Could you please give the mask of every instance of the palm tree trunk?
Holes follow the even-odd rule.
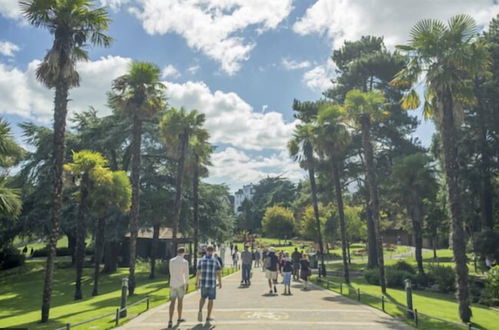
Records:
[[[312,198],[315,218],[317,227],[317,238],[318,240],[321,259],[321,264],[319,272],[319,277],[327,275],[326,274],[324,259],[324,249],[323,245],[321,229],[319,213],[318,204],[317,193],[317,189],[315,179],[315,175],[313,165],[313,161],[309,160],[309,176],[311,187]]]
[[[412,220],[413,234],[415,246],[415,256],[417,264],[419,274],[424,276],[424,271],[422,253],[422,201],[416,201],[417,197],[413,199],[412,204],[408,208],[408,212],[411,216]]]
[[[54,112],[54,124],[53,147],[53,181],[52,202],[51,225],[51,229],[47,246],[47,256],[43,291],[41,315],[41,322],[44,323],[48,321],[49,317],[54,269],[54,265],[56,254],[56,246],[59,235],[60,220],[60,216],[62,204],[63,176],[63,167],[65,156],[65,134],[67,109],[69,85],[61,78],[55,89]]]
[[[85,243],[86,233],[85,218],[87,214],[87,203],[89,195],[88,187],[89,181],[88,173],[84,173],[81,181],[80,188],[80,203],[78,211],[76,229],[77,229],[76,236],[76,274],[74,300],[80,300],[83,298],[81,288],[81,280],[82,276],[85,257]]]
[[[333,171],[332,175],[335,188],[335,194],[340,223],[340,227],[342,247],[342,252],[344,271],[344,277],[346,284],[350,283],[349,274],[348,258],[347,247],[347,243],[346,226],[343,201],[341,184],[340,179],[340,172],[338,167],[338,163],[332,158],[332,165]]]
[[[117,244],[116,242],[108,241],[109,242],[105,242],[104,255],[104,264],[103,273],[108,274],[110,274],[116,272],[117,268]]]
[[[378,267],[378,256],[376,238],[372,216],[371,206],[369,192],[367,189],[365,196],[366,200],[366,212],[367,234],[367,250],[368,254],[367,267],[369,269],[374,269]]]
[[[199,232],[199,198],[198,194],[199,178],[199,156],[195,155],[194,167],[193,190],[193,208],[194,230],[194,260],[193,265],[195,270],[197,266],[197,256],[199,237],[198,238]]]
[[[172,240],[172,249],[170,252],[170,257],[176,255],[177,245],[177,236],[179,228],[179,223],[182,204],[182,197],[181,199],[184,170],[185,157],[187,149],[188,139],[189,138],[186,133],[182,133],[180,137],[179,150],[179,157],[177,165],[176,187],[175,204],[175,212],[173,221]]]
[[[369,189],[371,214],[373,222],[374,231],[377,246],[378,258],[378,265],[380,276],[380,285],[383,294],[386,293],[386,286],[384,266],[383,245],[382,238],[380,232],[379,205],[378,191],[374,163],[374,156],[370,133],[371,125],[369,117],[363,116],[361,120],[362,130],[362,141],[364,152],[367,184]]]
[[[441,126],[442,143],[444,166],[446,178],[449,206],[451,217],[451,227],[454,258],[456,265],[457,296],[459,305],[459,312],[461,320],[466,323],[470,321],[471,316],[468,274],[467,259],[465,249],[466,245],[463,216],[461,205],[461,198],[459,184],[457,154],[457,135],[453,113],[453,103],[452,94],[448,89],[441,92],[441,98],[443,106]]]
[[[158,245],[160,229],[160,225],[159,223],[155,223],[153,227],[153,238],[152,242],[151,247],[150,272],[149,278],[153,279],[155,278],[155,274],[156,262]]]
[[[71,229],[70,231],[66,233],[66,234],[68,241],[68,248],[71,254],[71,265],[74,266],[75,264],[75,249],[76,239],[75,234]]]
[[[140,175],[141,153],[142,122],[137,115],[133,117],[132,138],[132,147],[131,145],[132,157],[131,182],[132,184],[132,199],[130,215],[130,235],[129,272],[129,294],[131,297],[134,293],[136,283],[135,278],[136,249],[138,233],[138,229],[140,198]]]
[[[105,217],[101,215],[98,219],[96,230],[95,238],[94,257],[94,285],[93,287],[92,296],[98,296],[98,286],[100,271],[100,264],[102,259],[104,243],[105,221]]]

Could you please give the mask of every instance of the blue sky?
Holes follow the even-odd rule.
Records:
[[[485,24],[499,12],[499,7],[493,0],[369,0],[99,0],[96,4],[108,6],[113,21],[109,33],[115,40],[110,48],[96,48],[90,50],[91,61],[78,66],[82,80],[81,87],[71,92],[70,112],[81,111],[93,105],[103,114],[109,113],[105,106],[105,94],[114,78],[124,73],[132,59],[154,62],[162,68],[170,105],[197,109],[207,114],[207,125],[212,137],[212,142],[219,147],[213,157],[210,182],[227,183],[233,191],[243,184],[254,182],[267,175],[285,175],[297,181],[304,174],[288,157],[285,147],[295,124],[291,109],[292,99],[317,100],[322,91],[331,86],[330,80],[334,74],[334,64],[329,59],[332,50],[346,40],[354,40],[365,34],[384,35],[388,48],[405,41],[411,26],[419,19],[432,17],[445,19],[457,13],[468,13],[475,17],[479,24]],[[29,120],[46,125],[51,125],[52,93],[36,82],[33,73],[37,64],[51,44],[51,36],[45,31],[30,27],[22,19],[16,0],[0,0],[0,112],[13,126],[14,133],[19,137],[18,122]],[[416,134],[425,144],[429,143],[433,129],[431,123],[422,123]]]

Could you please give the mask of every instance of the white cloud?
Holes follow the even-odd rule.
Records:
[[[124,5],[130,2],[130,0],[100,0],[101,5],[104,6],[108,7],[114,10],[116,10],[120,8]]]
[[[18,0],[0,0],[0,15],[5,16],[3,17],[9,18],[16,19],[20,17],[21,13],[19,2]]]
[[[12,57],[14,56],[16,52],[20,50],[19,46],[9,41],[0,41],[0,54],[4,55],[5,56]]]
[[[215,152],[212,156],[212,165],[209,169],[210,177],[206,180],[211,183],[227,183],[233,192],[243,185],[251,182],[255,183],[268,176],[284,176],[295,182],[303,178],[305,173],[299,166],[297,162],[292,161],[285,150],[268,156],[251,156],[243,151],[230,147],[220,152]]]
[[[303,69],[307,68],[311,66],[311,63],[308,61],[303,61],[301,62],[286,58],[284,58],[281,60],[281,64],[284,69],[288,70],[292,70]]]
[[[357,40],[363,35],[370,35],[385,36],[385,42],[390,47],[407,41],[411,27],[420,19],[429,18],[447,19],[453,15],[466,13],[474,17],[478,24],[487,25],[489,21],[499,13],[499,5],[493,0],[410,0],[373,0],[369,1],[361,0],[318,0],[315,4],[308,8],[304,16],[293,25],[293,29],[297,34],[305,35],[317,33],[328,37],[335,48],[341,46],[344,40]]]
[[[35,60],[29,63],[26,71],[0,63],[0,114],[14,114],[27,118],[47,122],[52,118],[53,106],[53,90],[48,89],[35,79],[35,72],[40,60]],[[78,64],[81,82],[80,86],[71,90],[69,106],[70,112],[87,110],[89,106],[94,106],[101,115],[109,114],[110,110],[106,106],[106,92],[110,90],[112,80],[127,71],[131,59],[114,56],[108,56],[95,61],[83,62]]]
[[[200,67],[200,65],[194,65],[190,66],[187,70],[190,74],[194,75],[195,74],[199,71]]]
[[[167,82],[167,95],[169,104],[176,107],[183,106],[188,109],[195,109],[207,115],[206,126],[211,136],[211,142],[217,144],[222,143],[250,150],[259,150],[268,149],[281,150],[285,149],[296,122],[286,123],[281,113],[274,111],[268,111],[264,113],[255,112],[253,108],[236,94],[231,92],[211,91],[205,83],[190,81],[182,84]]]
[[[329,58],[325,64],[319,65],[308,71],[304,73],[302,81],[306,85],[312,90],[318,93],[321,93],[332,87],[333,87],[332,79],[333,79],[336,73],[335,71],[336,67],[333,61]]]
[[[181,76],[180,72],[172,65],[170,64],[166,66],[165,66],[162,71],[162,79],[171,78],[175,79],[180,77]]]
[[[248,60],[250,52],[254,48],[255,43],[242,36],[241,32],[251,27],[258,33],[275,28],[287,17],[292,9],[292,0],[271,1],[267,0],[177,0],[137,0],[138,7],[130,8],[131,12],[142,21],[143,26],[148,34],[159,34],[176,33],[184,37],[189,47],[202,52],[209,57],[220,63],[222,70],[231,75],[239,70],[242,62]]]

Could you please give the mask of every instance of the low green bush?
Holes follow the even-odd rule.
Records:
[[[379,270],[377,269],[367,269],[363,271],[363,273],[364,277],[369,284],[378,285],[379,285]]]
[[[403,260],[399,260],[392,266],[390,266],[394,268],[393,269],[400,271],[404,271],[411,274],[416,274],[416,270],[415,269],[412,265],[407,262]]]
[[[23,265],[25,261],[25,257],[24,254],[21,254],[18,249],[17,249],[12,246],[8,246],[1,250],[0,251],[0,269],[4,270],[16,267]]]
[[[455,273],[452,267],[436,265],[429,266],[428,273],[427,273],[431,283],[435,285],[438,291],[446,293],[455,292]]]
[[[387,287],[396,288],[405,288],[405,279],[411,279],[412,283],[416,283],[417,277],[416,275],[405,270],[401,270],[394,266],[386,266],[385,269],[385,278]],[[363,272],[364,277],[369,284],[379,285],[379,269],[368,269]],[[401,266],[402,269],[405,266]]]
[[[58,247],[56,250],[56,256],[70,256],[72,255],[71,250],[67,247]],[[45,247],[34,251],[32,257],[47,257],[47,248]],[[93,247],[86,247],[85,250],[85,255],[89,256],[94,254],[94,250]]]
[[[388,287],[395,288],[404,288],[405,286],[405,281],[406,279],[410,279],[412,283],[415,283],[416,277],[415,275],[403,270],[398,270],[388,266],[385,272],[386,274],[386,284]]]
[[[485,281],[485,291],[484,289],[480,298],[480,302],[490,306],[499,306],[499,265],[496,265],[488,271]]]

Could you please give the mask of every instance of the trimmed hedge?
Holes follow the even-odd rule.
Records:
[[[70,256],[72,255],[71,250],[67,247],[58,247],[56,250],[56,256]],[[44,248],[37,250],[34,251],[32,256],[35,257],[47,257],[47,249],[45,246]],[[91,247],[87,247],[85,250],[85,255],[93,255],[94,251],[95,250]]]

